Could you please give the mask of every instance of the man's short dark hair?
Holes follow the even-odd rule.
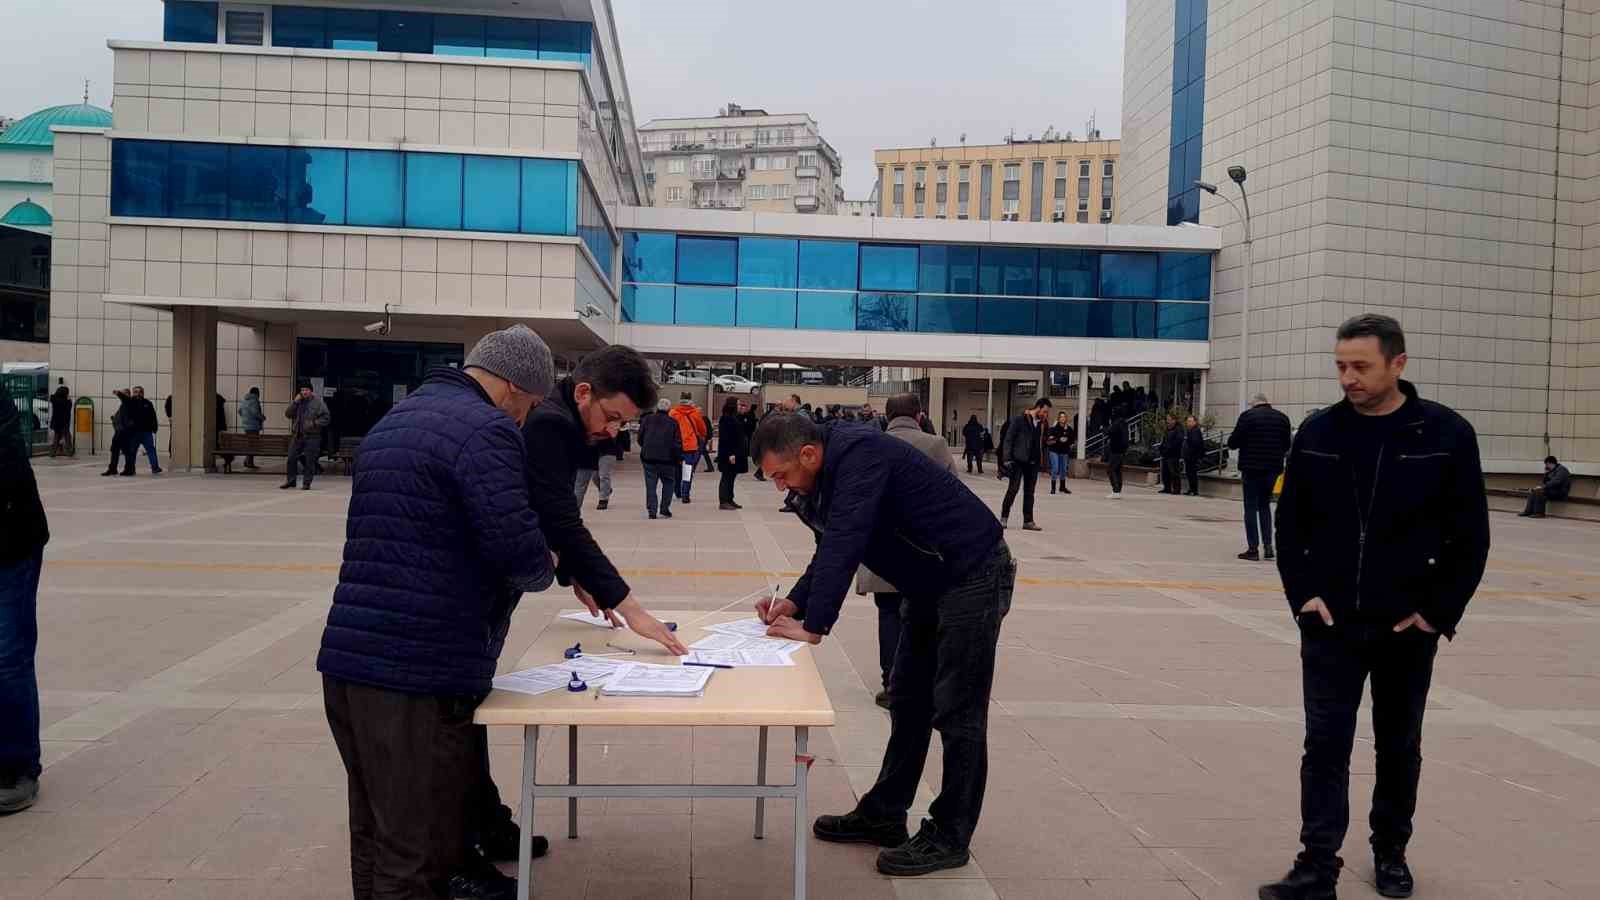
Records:
[[[644,357],[631,347],[613,344],[587,355],[572,374],[573,383],[590,383],[597,397],[603,399],[624,393],[632,403],[641,410],[654,407],[658,394],[648,364]]]
[[[1036,410],[1040,408],[1053,408],[1053,402],[1047,397],[1041,397],[1037,399],[1032,408]]]
[[[1336,340],[1341,341],[1357,339],[1370,336],[1378,340],[1381,352],[1386,361],[1391,361],[1397,356],[1406,353],[1404,332],[1399,322],[1392,317],[1369,313],[1353,317],[1344,322],[1337,331]]]
[[[790,399],[794,401],[797,407],[803,405],[801,398],[798,394],[791,394]]]
[[[807,416],[796,413],[784,413],[780,412],[766,418],[758,426],[751,439],[750,457],[758,463],[769,453],[787,456],[797,451],[806,444],[820,444],[823,430]]]
[[[918,418],[922,412],[922,407],[918,395],[911,393],[904,393],[892,396],[885,404],[885,417],[890,420],[902,417]]]
[[[1556,457],[1552,456],[1547,456],[1544,460],[1544,464],[1554,465],[1558,465],[1559,463]]]

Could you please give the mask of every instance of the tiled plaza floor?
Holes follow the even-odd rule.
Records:
[[[0,898],[328,898],[348,897],[344,774],[324,721],[314,658],[340,556],[349,479],[326,476],[311,493],[279,491],[273,475],[97,478],[98,462],[39,463],[38,470],[53,533],[39,602],[46,772],[38,806],[0,821]],[[1241,898],[1286,868],[1296,848],[1300,699],[1296,636],[1269,565],[1242,563],[1238,503],[1158,496],[1140,488],[1113,504],[1102,485],[1074,481],[1074,495],[1038,497],[1043,533],[1008,533],[1022,566],[1015,607],[1005,625],[991,721],[991,782],[971,866],[944,878],[894,881],[875,875],[870,850],[810,843],[812,898]],[[1441,647],[1425,736],[1426,758],[1412,859],[1424,899],[1600,897],[1600,528],[1495,514],[1491,569],[1455,643]],[[767,841],[749,840],[749,801],[586,801],[580,840],[554,836],[551,857],[535,864],[540,896],[559,898],[775,898],[789,896],[791,823],[786,803],[769,805]],[[697,500],[670,522],[643,519],[641,480],[632,461],[620,470],[612,510],[585,515],[646,604],[658,610],[712,609],[761,585],[766,571],[790,580],[809,558],[811,539],[768,486],[741,478],[742,514],[716,510],[714,476],[701,475]],[[888,724],[871,699],[877,680],[873,605],[853,598],[834,637],[816,651],[839,721],[813,736],[812,811],[845,811],[872,780]],[[751,730],[592,730],[579,737],[587,774],[613,781],[748,780],[755,741]],[[1374,766],[1365,724],[1355,759],[1344,897],[1374,897],[1363,819]],[[501,666],[510,671],[556,609],[575,605],[560,589],[523,599]],[[495,728],[494,767],[501,787],[513,796],[520,767],[520,732]],[[554,779],[565,757],[559,735],[540,772]],[[992,477],[967,482],[994,505],[1001,487]],[[935,745],[925,785],[937,787],[939,752]],[[559,800],[538,813],[554,826]]]

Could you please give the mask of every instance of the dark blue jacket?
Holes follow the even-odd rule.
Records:
[[[318,660],[318,671],[346,680],[409,693],[460,696],[488,693],[512,612],[522,592],[544,590],[553,578],[550,553],[530,504],[526,481],[524,441],[513,419],[494,406],[486,392],[465,372],[441,367],[430,372],[420,388],[388,412],[364,438],[354,477],[342,566]]]
[[[868,425],[838,421],[824,425],[823,463],[814,492],[803,497],[791,494],[791,504],[816,536],[817,549],[807,569],[787,596],[799,607],[807,632],[829,634],[861,563],[918,603],[937,597],[968,575],[1001,542],[1001,525],[986,505],[956,476],[909,443]]]

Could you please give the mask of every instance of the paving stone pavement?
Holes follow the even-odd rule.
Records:
[[[52,533],[40,599],[40,665],[46,769],[38,806],[0,821],[0,898],[348,898],[344,773],[324,722],[314,659],[342,548],[349,479],[328,475],[310,492],[279,492],[275,475],[96,477],[98,462],[38,462]],[[868,849],[810,844],[813,898],[1240,898],[1286,868],[1296,848],[1301,721],[1296,636],[1271,567],[1234,560],[1243,540],[1238,503],[1133,490],[1119,503],[1106,499],[1104,484],[1073,481],[1074,495],[1038,496],[1042,533],[1007,533],[1022,566],[1015,605],[1005,625],[991,717],[991,784],[970,867],[938,878],[896,881],[875,875]],[[1494,514],[1491,568],[1455,642],[1441,647],[1425,732],[1422,792],[1412,853],[1421,899],[1600,897],[1600,534],[1595,525]],[[579,840],[554,836],[551,856],[535,865],[539,896],[558,898],[787,898],[792,824],[781,809],[768,815],[769,840],[749,840],[749,801],[584,801]],[[708,610],[805,566],[812,540],[766,484],[740,479],[741,513],[716,510],[714,476],[699,475],[696,503],[676,506],[673,521],[645,521],[637,463],[620,466],[611,509],[599,513],[591,490],[586,520],[654,610]],[[874,778],[888,719],[871,701],[877,684],[874,607],[858,597],[817,653],[839,722],[813,736],[812,811],[845,811]],[[586,773],[614,781],[748,780],[755,733],[737,729],[585,729],[579,740]],[[1373,775],[1370,735],[1365,729],[1352,766],[1353,821],[1343,897],[1373,897],[1363,814]],[[517,668],[552,612],[575,605],[568,591],[526,596],[515,618],[501,670]],[[492,729],[494,773],[510,797],[520,772],[520,732]],[[564,734],[541,760],[541,778],[562,774]],[[997,507],[1003,486],[990,476],[967,483]],[[937,786],[940,755],[935,743],[919,807]],[[552,826],[562,804],[536,810]],[[773,759],[774,781],[791,774]]]

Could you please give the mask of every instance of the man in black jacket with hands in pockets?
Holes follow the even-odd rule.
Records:
[[[1258,889],[1261,900],[1332,900],[1342,861],[1338,855],[1349,824],[1349,763],[1364,683],[1371,677],[1376,778],[1370,819],[1377,891],[1385,897],[1410,897],[1415,885],[1404,854],[1411,835],[1421,763],[1421,726],[1440,634],[1451,637],[1483,575],[1489,546],[1487,506],[1476,435],[1468,421],[1443,405],[1419,398],[1413,385],[1401,379],[1407,360],[1400,323],[1386,316],[1362,315],[1348,321],[1338,329],[1335,356],[1345,400],[1305,422],[1292,445],[1278,512],[1279,568],[1289,606],[1300,627],[1306,734],[1301,770],[1302,850],[1288,876]]]

